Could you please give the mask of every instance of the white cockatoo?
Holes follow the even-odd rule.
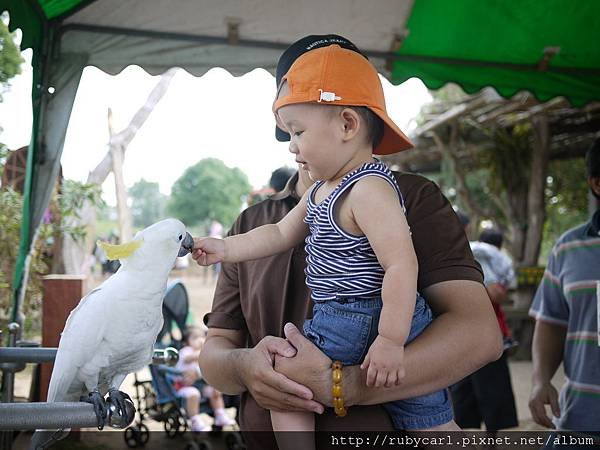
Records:
[[[119,259],[121,263],[119,270],[101,285],[82,298],[77,307],[70,313],[62,333],[49,386],[47,402],[60,402],[85,401],[93,404],[98,420],[98,428],[103,428],[107,409],[104,398],[108,392],[109,399],[121,414],[125,415],[125,400],[128,396],[118,390],[127,375],[138,370],[151,363],[156,338],[163,325],[162,304],[169,274],[178,256],[184,256],[192,250],[193,240],[182,222],[175,219],[165,219],[137,233],[131,242],[119,245],[99,243],[110,260]],[[37,431],[32,439],[32,448],[44,448],[52,443],[62,433]]]

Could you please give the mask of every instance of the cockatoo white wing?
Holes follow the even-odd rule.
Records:
[[[101,286],[82,298],[77,307],[70,313],[61,336],[48,391],[48,402],[69,401],[78,401],[84,383],[77,376],[80,368],[94,356],[102,341],[108,321],[98,319],[104,315],[110,301],[105,294],[104,290]]]

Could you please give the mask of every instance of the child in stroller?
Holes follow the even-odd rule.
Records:
[[[200,402],[202,397],[207,398],[214,415],[214,427],[221,427],[234,425],[235,421],[226,415],[223,394],[205,383],[202,379],[198,359],[200,351],[204,343],[206,335],[205,329],[197,326],[188,326],[183,333],[183,341],[185,345],[179,352],[179,359],[175,368],[181,375],[175,378],[175,388],[178,396],[183,397],[186,412],[191,421],[191,431],[210,431],[211,427],[202,420],[200,413]]]
[[[185,402],[177,392],[175,387],[176,381],[191,371],[181,371],[174,367],[164,365],[150,364],[149,369],[152,380],[139,380],[135,373],[135,398],[138,417],[136,423],[126,429],[124,435],[124,439],[128,447],[132,448],[144,446],[148,441],[150,436],[149,429],[143,422],[149,418],[162,423],[167,436],[172,439],[189,429],[187,418],[196,414],[188,415],[185,408]],[[178,350],[184,345],[183,338],[189,311],[189,298],[186,289],[181,281],[176,280],[169,283],[163,302],[163,327],[158,336],[155,348],[173,347]],[[229,433],[223,434],[228,449],[239,449],[244,448],[239,433]],[[224,396],[225,407],[236,407],[239,411],[239,396]],[[199,410],[213,416],[210,402],[200,402]],[[200,374],[194,369],[192,377],[187,376],[191,384],[201,382]],[[221,429],[215,422],[213,430],[217,431]],[[200,389],[196,388],[200,392],[204,389],[200,383]],[[178,356],[183,359],[185,353]]]

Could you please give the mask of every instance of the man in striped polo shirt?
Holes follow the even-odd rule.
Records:
[[[600,209],[597,209],[591,220],[566,232],[556,243],[549,258],[542,282],[538,288],[529,314],[537,320],[533,340],[533,370],[532,389],[529,405],[534,421],[541,425],[559,430],[600,432],[600,319],[598,315],[600,296],[597,286],[600,280]],[[585,156],[588,182],[594,196],[600,201],[600,138],[596,140]],[[556,389],[551,385],[551,380],[562,360],[567,381],[561,391],[559,400]],[[554,416],[553,421],[548,417],[545,407],[548,403]]]

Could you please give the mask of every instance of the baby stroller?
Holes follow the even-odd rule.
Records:
[[[179,373],[176,369],[163,365],[149,365],[151,380],[140,381],[136,373],[134,385],[136,390],[135,398],[139,419],[135,424],[125,430],[124,438],[128,447],[133,448],[146,445],[150,437],[149,429],[143,422],[149,418],[162,423],[167,437],[174,438],[183,434],[188,429],[186,413],[181,400],[174,387],[173,380]],[[163,326],[157,337],[155,348],[164,348],[168,346],[178,349],[182,347],[182,336],[189,310],[188,294],[181,281],[176,280],[168,284],[163,303]],[[223,434],[229,450],[240,450],[244,448],[240,435],[236,432],[228,432]],[[187,445],[188,450],[211,449],[207,440],[192,440]],[[225,395],[226,407],[234,406],[239,409],[239,401],[237,396],[228,399]],[[201,411],[212,415],[208,403],[201,403]],[[220,432],[221,428],[213,426],[213,432]]]

